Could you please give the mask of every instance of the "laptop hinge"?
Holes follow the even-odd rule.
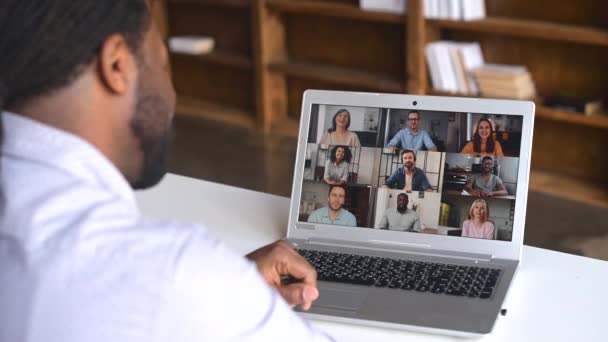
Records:
[[[488,262],[493,260],[493,255],[488,254],[454,251],[438,249],[434,248],[430,245],[424,244],[404,243],[400,242],[379,240],[371,240],[364,242],[360,242],[320,238],[308,238],[307,243],[311,245],[345,247],[350,248],[397,253],[452,258],[467,260],[484,261]]]

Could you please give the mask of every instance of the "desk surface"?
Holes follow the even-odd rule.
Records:
[[[604,324],[608,305],[608,262],[525,246],[523,250],[522,264],[504,304],[507,314],[498,318],[493,333],[482,337],[483,341],[605,341],[608,337],[608,325]],[[169,174],[161,184],[153,189],[137,193],[138,202],[144,215],[150,217],[175,219],[202,224],[235,249],[245,253],[285,236],[288,217],[289,198],[281,197]],[[357,326],[321,321],[312,321],[315,325],[328,332],[340,341],[463,341],[459,338]]]

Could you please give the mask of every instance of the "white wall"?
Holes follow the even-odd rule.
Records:
[[[374,174],[378,175],[377,174],[377,167],[375,163],[381,153],[381,149],[375,148],[362,147],[360,154],[361,155],[357,179],[357,184],[373,184]]]
[[[328,191],[329,187],[323,183],[314,183],[304,182],[302,192],[302,197],[300,203],[300,213],[303,213],[303,207],[307,207],[312,210],[305,212],[309,215],[311,211],[326,206],[328,201]],[[314,204],[308,207],[309,203]]]
[[[408,208],[411,209],[414,204],[418,207],[416,211],[420,219],[421,224],[428,228],[438,226],[441,200],[441,194],[433,192],[423,192],[424,198],[419,198],[419,192],[407,193],[409,199]],[[382,189],[378,189],[374,222],[374,227],[378,227],[386,209],[391,208],[395,208],[397,205],[397,196],[404,191],[403,190]]]

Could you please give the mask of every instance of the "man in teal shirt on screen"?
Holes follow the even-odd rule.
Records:
[[[347,226],[356,226],[357,224],[355,216],[348,211],[342,208],[344,204],[346,195],[346,188],[341,185],[331,185],[328,194],[328,206],[326,207],[320,208],[312,212],[308,219],[308,222],[313,223],[329,224]]]

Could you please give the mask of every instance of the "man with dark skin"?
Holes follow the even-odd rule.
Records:
[[[202,232],[199,226],[149,221],[139,216],[131,189],[143,189],[156,185],[166,173],[166,153],[177,96],[171,81],[168,54],[161,36],[153,23],[146,0],[122,0],[118,3],[93,0],[3,0],[0,6],[0,51],[0,103],[3,135],[0,216],[0,303],[0,316],[11,318],[0,322],[0,341],[59,341],[132,341],[133,328],[145,335],[181,331],[165,340],[278,339],[284,331],[280,327],[287,323],[299,333],[296,340],[328,340],[325,336],[309,326],[290,311],[282,311],[281,305],[248,270],[248,265]],[[279,241],[248,254],[265,283],[277,291],[290,306],[300,305],[306,311],[318,296],[315,270],[284,241]],[[230,291],[208,294],[214,284],[205,279],[223,279],[229,272],[198,274],[211,266],[207,262],[223,263],[225,270],[234,265],[233,282],[243,275],[242,293],[247,296],[264,298],[254,316],[246,318],[251,308],[232,308],[237,317],[212,316],[199,312],[198,300],[211,306],[215,296],[227,307],[240,296]],[[177,305],[169,319],[151,324],[147,317],[164,317],[168,303]],[[93,276],[84,276],[75,266],[63,268],[64,260],[76,263]],[[128,300],[148,293],[157,295],[135,304]],[[97,308],[115,299],[111,314]],[[294,284],[282,284],[280,278],[286,274],[297,280]],[[158,303],[153,310],[143,310],[140,303]],[[141,281],[149,278],[144,284],[157,288],[140,292]],[[95,300],[87,297],[92,288],[101,291]],[[201,283],[203,287],[187,293],[189,281],[192,286]],[[41,258],[49,264],[45,268],[32,262]],[[106,326],[98,323],[109,319],[120,321]],[[249,296],[246,289],[257,289],[258,293]],[[63,282],[49,291],[55,280]],[[49,304],[64,300],[60,307]],[[37,244],[43,235],[48,242]],[[44,331],[53,331],[54,335],[44,335]],[[133,322],[127,317],[141,317]]]
[[[472,195],[472,196],[479,197],[506,196],[508,193],[501,179],[497,176],[491,173],[494,166],[494,162],[491,156],[485,156],[482,160],[482,174],[475,174],[471,176],[465,185],[464,189]]]
[[[421,230],[419,218],[416,212],[407,208],[409,201],[407,194],[401,192],[397,197],[397,208],[388,208],[385,212],[380,223],[379,228],[384,229],[417,232]]]

